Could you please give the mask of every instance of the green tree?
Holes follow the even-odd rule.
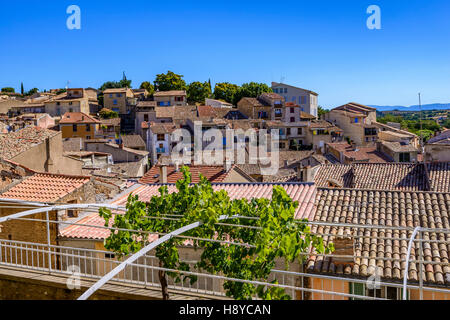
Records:
[[[21,82],[21,95],[24,95],[24,89],[23,82]]]
[[[11,87],[5,87],[1,89],[1,92],[11,93],[15,93],[15,89]]]
[[[103,84],[98,90],[102,92],[107,89],[122,88],[131,88],[131,86],[132,80],[127,80],[125,74],[123,78],[123,79],[119,81],[108,81],[104,83]]]
[[[155,90],[161,91],[180,90],[186,90],[186,83],[183,79],[183,75],[179,75],[172,72],[173,71],[169,71],[165,74],[157,74],[156,78],[154,82],[154,86]]]
[[[106,108],[103,108],[99,113],[100,118],[105,119],[118,118],[119,116],[120,115],[116,112]]]
[[[154,87],[150,82],[146,81],[144,82],[142,82],[140,86],[140,89],[144,89],[148,91],[149,95],[153,95],[154,91]]]
[[[322,108],[321,106],[318,106],[318,118],[321,119],[322,119],[322,117],[326,114],[330,112],[330,110]]]
[[[274,186],[272,199],[242,199],[232,200],[224,190],[214,191],[209,181],[201,175],[199,183],[191,185],[191,175],[187,167],[182,167],[183,179],[176,183],[177,192],[169,193],[166,185],[159,188],[160,196],[153,196],[148,203],[141,202],[136,195],[129,195],[126,207],[126,213],[113,215],[109,209],[101,208],[99,213],[105,220],[105,226],[109,225],[111,218],[113,228],[140,230],[134,231],[116,230],[105,241],[105,248],[116,252],[120,258],[141,250],[148,242],[148,232],[165,234],[192,223],[200,221],[204,224],[183,234],[198,240],[192,240],[194,248],[202,250],[201,259],[193,267],[212,273],[245,280],[254,280],[267,281],[277,258],[284,258],[286,267],[297,259],[302,264],[307,257],[301,253],[308,253],[312,246],[318,253],[330,253],[334,249],[332,244],[325,246],[322,238],[311,233],[306,220],[295,220],[295,213],[299,203],[293,201],[282,187]],[[182,273],[190,270],[191,266],[180,260],[178,249],[187,239],[175,237],[157,247],[155,251],[160,267],[175,270],[170,272],[159,271],[159,276],[163,299],[169,299],[167,288],[167,276],[172,277],[176,283],[188,279],[194,284],[197,278]],[[242,300],[249,300],[256,295],[263,299],[286,299],[290,297],[280,288],[225,280],[224,286],[227,296]],[[226,225],[218,224],[220,215],[230,217]],[[216,240],[230,241],[244,245],[223,244]],[[228,224],[236,224],[249,227],[233,227]],[[199,239],[214,239],[214,242]]]
[[[24,94],[26,96],[30,96],[40,91],[39,90],[38,88],[33,88],[31,89]]]
[[[211,95],[211,91],[208,82],[203,82],[205,83],[200,82],[196,81],[198,82],[193,82],[187,86],[187,99],[189,103],[204,103],[206,98],[209,98]]]
[[[233,104],[235,105],[244,97],[250,97],[255,98],[264,93],[268,92],[272,92],[272,90],[267,84],[261,83],[252,82],[248,83],[244,83],[240,88],[236,94],[235,93]]]
[[[65,89],[59,89],[56,93],[57,95],[67,92],[67,89],[63,88]]]
[[[236,94],[239,90],[241,88],[237,85],[226,82],[222,82],[224,83],[217,83],[215,84],[214,93],[214,98],[219,100],[223,100],[229,103],[234,103],[234,98]]]

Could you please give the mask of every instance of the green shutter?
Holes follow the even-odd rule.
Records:
[[[363,296],[365,296],[365,285],[362,283],[350,283],[349,287],[350,291],[350,294],[358,295]],[[358,300],[360,299],[355,298],[351,298],[351,300]]]

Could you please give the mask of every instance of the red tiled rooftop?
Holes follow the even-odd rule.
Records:
[[[197,183],[200,181],[199,174],[201,174],[207,178],[211,182],[216,183],[220,183],[227,177],[228,173],[224,171],[224,166],[189,166],[191,174],[192,183]],[[162,167],[157,165],[152,167],[139,181],[140,183],[145,184],[159,183],[160,177],[160,168]],[[174,166],[167,166],[167,183],[175,183],[179,180],[183,178],[183,174],[180,170],[176,171]]]
[[[59,134],[59,132],[51,130],[39,128],[39,127],[30,126],[15,132],[11,132],[0,136],[0,158],[7,159],[12,159],[18,155],[43,142],[47,139]]]
[[[81,112],[66,112],[62,117],[60,121],[60,124],[66,124],[87,123],[91,123],[96,124],[96,123],[100,124],[101,122],[93,117]]]
[[[40,202],[47,203],[55,202],[65,196],[89,182],[91,178],[84,176],[76,176],[42,173],[38,173],[25,179],[2,194],[0,196],[3,198],[15,199],[33,202]]]

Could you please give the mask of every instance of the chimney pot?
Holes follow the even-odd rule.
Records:
[[[165,165],[161,165],[160,168],[160,181],[158,181],[162,184],[167,184],[167,166]]]

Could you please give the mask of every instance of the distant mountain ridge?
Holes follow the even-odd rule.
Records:
[[[387,106],[369,105],[369,106],[377,109],[377,111],[392,111],[396,110],[401,111],[420,111],[420,106],[418,105],[414,105],[409,107],[403,106]],[[422,110],[446,110],[450,109],[450,103],[445,104],[441,104],[437,103],[435,104],[430,104],[422,105]]]

